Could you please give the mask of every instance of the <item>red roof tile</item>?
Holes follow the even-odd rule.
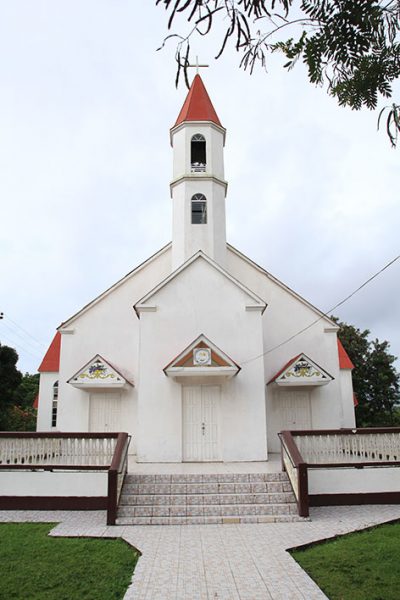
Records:
[[[340,369],[353,369],[354,365],[350,359],[340,340],[338,337],[337,341],[339,360],[339,365]]]
[[[38,369],[39,372],[59,372],[60,353],[61,341],[61,336],[60,332],[57,332],[54,337]]]
[[[200,75],[196,74],[181,110],[174,126],[176,126],[185,121],[211,121],[220,126],[222,126],[210,99],[207,92]]]

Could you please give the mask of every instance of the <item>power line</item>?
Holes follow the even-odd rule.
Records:
[[[43,347],[47,347],[45,343],[39,340],[25,329],[13,320],[6,314],[2,313],[4,318],[8,321],[12,323],[12,324],[23,332],[38,344]]]
[[[346,297],[316,319],[307,326],[303,328],[283,341],[257,356],[242,362],[242,364],[247,364],[264,356],[279,348],[295,338],[309,329],[325,317],[329,317],[331,313],[350,299],[362,289],[398,260],[400,259],[400,255],[398,255],[363,283]]]
[[[25,347],[11,339],[7,336],[4,336],[2,333],[1,337],[3,338],[9,343],[16,347],[21,349],[24,352],[28,354],[36,360],[40,360],[42,358],[35,354],[34,354],[27,349]]]
[[[23,343],[28,345],[32,350],[36,352],[40,350],[42,352],[42,348],[38,349],[38,344],[30,341],[25,335],[20,333],[16,328],[10,327],[8,323],[4,322],[1,326],[1,330],[4,331],[5,329],[5,333],[11,334],[13,336],[17,336],[18,339]]]

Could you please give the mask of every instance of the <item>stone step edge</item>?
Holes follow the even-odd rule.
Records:
[[[297,515],[271,515],[259,516],[250,515],[246,516],[233,516],[215,517],[211,516],[201,517],[125,517],[116,518],[116,526],[133,525],[139,526],[142,525],[188,525],[213,524],[223,524],[276,523],[283,523],[306,522],[312,520],[308,517],[301,517]]]
[[[288,504],[297,503],[294,494],[290,492],[286,492],[284,493],[290,495],[286,501],[277,501],[277,498],[273,499],[269,502],[240,502],[240,496],[250,495],[259,499],[264,496],[273,496],[274,494],[261,493],[241,494],[158,494],[151,494],[145,495],[151,497],[153,501],[148,503],[138,502],[132,503],[125,500],[136,498],[134,499],[138,500],[142,497],[139,495],[126,495],[122,494],[119,501],[119,506],[161,506],[169,504],[173,505],[181,505],[183,504],[193,506],[220,505],[228,504],[247,505],[257,505],[261,504],[272,505],[280,504],[284,505]],[[162,504],[154,503],[154,499],[165,496],[170,497],[176,496],[185,501],[180,503],[170,503]],[[236,498],[236,502],[232,501],[220,502],[211,502],[209,498],[213,496],[218,496],[219,501],[221,499],[227,500],[227,496],[233,496]],[[194,496],[201,497],[204,499],[203,503],[188,503],[186,500],[188,496]]]
[[[297,505],[294,501],[293,503],[279,503],[273,504],[269,503],[259,504],[237,504],[213,505],[211,504],[207,505],[156,505],[158,506],[150,505],[119,505],[117,514],[125,511],[122,509],[131,509],[142,508],[151,509],[156,508],[165,511],[172,509],[183,509],[183,506],[190,511],[198,508],[207,509],[211,509],[215,507],[221,507],[225,509],[233,510],[233,506],[235,510],[250,510],[256,508],[261,511],[267,511],[273,509],[281,509],[282,513],[277,514],[290,514],[283,512],[283,510],[291,507],[297,509]],[[226,515],[196,515],[199,516],[217,516],[221,517]],[[195,515],[179,515],[183,517],[188,516],[197,516]],[[133,515],[125,515],[125,516],[134,518]],[[261,516],[259,515],[250,515],[251,516]],[[160,515],[163,516],[171,516],[169,515]]]
[[[256,473],[246,474],[242,473],[222,474],[141,474],[128,473],[125,478],[125,483],[206,483],[256,483],[260,482],[271,483],[276,483],[289,481],[286,471],[276,473]]]

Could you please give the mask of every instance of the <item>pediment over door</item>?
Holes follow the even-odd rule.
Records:
[[[112,365],[98,354],[87,363],[66,382],[79,389],[86,389],[90,391],[94,389],[114,389],[127,388],[134,385],[131,381]]]
[[[270,379],[268,384],[273,383],[277,384],[279,386],[320,386],[328,384],[334,379],[328,372],[323,369],[316,363],[304,354],[300,354],[293,358]]]
[[[178,381],[187,381],[191,378],[208,380],[211,382],[218,380],[225,380],[237,375],[241,367],[203,335],[200,335],[164,368],[164,373],[168,376]]]

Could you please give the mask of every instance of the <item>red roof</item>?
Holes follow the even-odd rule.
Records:
[[[60,354],[61,340],[61,336],[60,332],[57,332],[54,337],[38,369],[39,372],[59,372]]]
[[[337,341],[339,360],[339,365],[340,369],[353,369],[354,365],[350,359],[340,340],[338,337]]]
[[[202,80],[199,74],[196,74],[181,110],[175,123],[174,127],[185,121],[211,121],[222,127],[222,126],[210,99]]]

